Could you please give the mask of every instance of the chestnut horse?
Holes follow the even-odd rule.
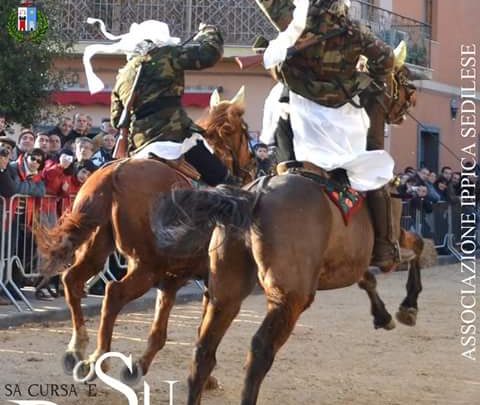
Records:
[[[273,363],[275,355],[290,335],[301,313],[312,304],[317,290],[344,288],[356,283],[367,292],[371,305],[375,328],[391,329],[396,325],[377,292],[375,276],[368,270],[374,242],[374,232],[368,208],[365,202],[346,226],[339,211],[316,181],[298,174],[286,174],[261,181],[254,192],[223,187],[205,191],[175,191],[170,201],[164,199],[156,209],[156,217],[152,226],[162,247],[189,242],[191,230],[216,221],[219,225],[214,230],[210,243],[210,273],[208,290],[210,297],[200,329],[189,380],[188,405],[199,405],[202,388],[214,367],[216,350],[227,329],[239,311],[242,301],[252,291],[257,279],[264,290],[268,302],[266,318],[253,338],[248,357],[241,405],[256,404],[261,383]],[[419,257],[423,246],[421,238],[415,234],[403,232],[399,235],[402,245],[414,248],[417,256],[411,265],[406,299],[402,302],[397,319],[412,326],[415,322],[418,295],[421,291]],[[409,104],[413,102],[414,89],[405,79],[408,72],[402,67],[396,71],[395,80],[398,92],[393,100],[387,92],[381,104],[386,108],[377,110],[378,116],[371,121],[382,132],[386,117],[392,122],[399,122]]]
[[[98,357],[110,350],[113,329],[116,316],[127,303],[143,295],[152,287],[157,287],[161,290],[157,302],[156,315],[149,334],[147,348],[137,363],[134,379],[146,374],[155,355],[165,344],[168,318],[178,290],[193,278],[206,279],[208,272],[208,241],[202,250],[190,251],[191,256],[187,260],[170,254],[168,250],[157,248],[150,224],[150,213],[153,202],[163,195],[169,195],[173,188],[193,188],[190,180],[162,162],[151,159],[125,159],[105,166],[90,176],[75,198],[72,211],[63,217],[54,229],[41,228],[36,232],[40,250],[45,259],[45,272],[51,274],[62,272],[66,301],[70,309],[73,326],[73,334],[63,359],[65,371],[70,374],[77,364],[76,378],[81,379],[87,374],[89,379],[94,378],[92,366]],[[213,96],[208,117],[199,123],[205,130],[204,136],[235,177],[241,178],[245,183],[251,181],[254,171],[252,154],[249,149],[247,127],[243,119],[243,88],[232,101],[221,101]],[[87,331],[81,305],[85,282],[101,270],[106,260],[115,248],[127,259],[128,267],[126,275],[120,280],[107,284],[102,310],[96,350],[87,360],[83,362],[88,341]]]

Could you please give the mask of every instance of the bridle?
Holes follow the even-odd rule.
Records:
[[[381,89],[383,93],[377,96],[377,100],[384,110],[386,115],[386,124],[399,124],[413,104],[412,97],[416,91],[416,87],[411,82],[408,78],[408,72],[405,67],[403,67],[395,73],[392,73],[391,80],[391,90],[389,93],[388,88]],[[400,89],[402,88],[406,91],[405,100],[399,109],[398,104],[400,97]],[[383,97],[387,98],[389,100],[388,104],[385,103]],[[380,91],[380,88],[374,83],[377,87]]]
[[[236,152],[227,144],[225,144],[226,149],[227,149],[231,156],[233,165],[233,175],[243,178],[251,175],[251,172],[254,167],[255,163],[252,152],[251,152],[249,136],[248,131],[245,125],[242,125],[241,138],[239,151],[246,142],[246,147],[249,152],[250,156],[250,163],[243,167],[240,164],[238,156]]]

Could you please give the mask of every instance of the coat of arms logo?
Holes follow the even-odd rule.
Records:
[[[33,1],[24,0],[16,10],[12,10],[9,16],[7,27],[8,32],[16,41],[21,42],[32,41],[30,42],[39,43],[45,35],[49,26],[47,17],[42,10],[34,6]]]

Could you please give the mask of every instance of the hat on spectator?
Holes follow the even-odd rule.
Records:
[[[16,144],[15,140],[7,136],[0,136],[0,143],[11,145],[12,149],[15,148]]]

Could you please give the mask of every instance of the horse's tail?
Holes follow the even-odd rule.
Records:
[[[72,211],[64,213],[57,224],[53,228],[49,228],[44,225],[39,225],[35,226],[35,235],[39,251],[42,258],[41,270],[44,275],[49,276],[62,272],[68,264],[72,264],[75,251],[90,238],[93,233],[101,226],[108,224],[111,219],[112,193],[108,192],[96,193],[96,189],[89,188],[85,190],[83,186],[79,193],[75,199]]]
[[[252,223],[255,195],[248,191],[226,186],[219,186],[214,189],[206,190],[177,190],[168,195],[164,195],[158,199],[151,216],[151,225],[157,241],[157,246],[162,249],[169,249],[169,253],[188,254],[201,250],[208,245],[213,228],[217,225],[222,225],[239,233],[243,233],[249,229]]]

